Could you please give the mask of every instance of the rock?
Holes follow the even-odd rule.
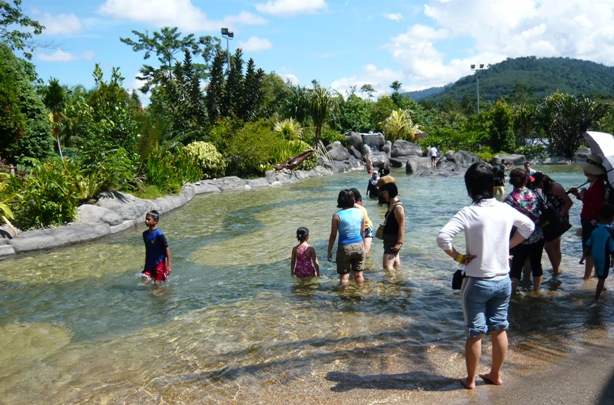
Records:
[[[431,169],[431,164],[430,157],[426,158],[422,157],[412,156],[406,161],[406,174],[418,174],[427,170]]]
[[[348,145],[360,151],[363,147],[363,140],[361,134],[356,132],[349,132],[345,134],[347,142]]]
[[[523,166],[526,161],[526,159],[524,155],[518,154],[499,154],[501,155],[496,155],[490,163],[493,164],[500,164],[501,160],[505,159],[508,164],[512,164],[515,166]]]
[[[358,149],[353,146],[350,146],[348,149],[350,155],[358,159],[362,159],[362,154]]]
[[[406,161],[408,156],[422,156],[423,154],[422,148],[414,143],[404,140],[398,140],[394,142],[391,148],[391,158],[405,158],[404,161]]]
[[[78,206],[77,213],[76,222],[91,223],[105,223],[111,226],[119,225],[123,222],[124,218],[115,211],[108,208],[89,204]]]
[[[350,154],[344,146],[338,141],[328,145],[326,148],[329,154],[334,161],[344,161],[350,158]]]

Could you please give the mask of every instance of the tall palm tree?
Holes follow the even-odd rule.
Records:
[[[321,138],[322,129],[328,117],[332,114],[335,107],[335,99],[329,90],[324,88],[317,83],[315,83],[315,87],[309,91],[309,114],[313,121],[315,128],[314,148],[317,148]]]

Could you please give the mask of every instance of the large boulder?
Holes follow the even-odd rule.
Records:
[[[362,142],[363,145],[368,147],[372,151],[381,151],[384,146],[386,142],[384,135],[381,133],[370,133],[365,134],[361,134]]]
[[[525,155],[520,154],[500,154],[493,157],[492,161],[489,163],[493,164],[501,164],[501,160],[506,160],[507,163],[516,166],[523,166],[526,161]]]
[[[328,145],[326,148],[331,158],[335,161],[344,161],[349,159],[351,155],[343,145],[338,141]]]
[[[348,145],[353,147],[360,151],[363,147],[363,142],[361,134],[356,132],[349,132],[345,134],[347,142]]]
[[[412,142],[405,140],[397,140],[392,144],[391,151],[391,158],[407,158],[410,156],[422,156],[422,148],[416,144]],[[408,159],[402,159],[405,161]]]

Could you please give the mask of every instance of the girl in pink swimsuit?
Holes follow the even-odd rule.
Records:
[[[308,244],[309,236],[309,230],[305,227],[299,227],[296,232],[296,236],[299,243],[292,250],[291,271],[291,275],[299,278],[302,284],[309,279],[320,275],[319,266],[319,262],[314,248]]]

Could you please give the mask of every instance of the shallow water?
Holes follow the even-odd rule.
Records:
[[[0,300],[0,332],[5,346],[0,353],[0,397],[4,403],[187,403],[270,402],[267,398],[282,398],[279,403],[319,392],[324,395],[383,383],[368,376],[395,375],[385,381],[385,389],[441,390],[464,371],[463,332],[458,293],[449,289],[455,263],[435,245],[436,233],[457,210],[469,203],[462,178],[423,178],[394,171],[408,219],[401,271],[389,275],[381,269],[382,243],[376,240],[367,264],[365,286],[338,289],[334,264],[326,261],[328,235],[339,189],[353,187],[366,190],[368,175],[362,171],[270,189],[199,196],[184,207],[162,217],[159,225],[171,243],[174,271],[168,283],[160,288],[140,285],[139,274],[145,257],[141,234],[145,226],[93,242],[66,248],[0,259],[4,283]],[[522,293],[514,298],[510,311],[512,355],[510,361],[512,368],[539,354],[557,358],[574,349],[574,343],[590,330],[611,335],[614,308],[608,296],[600,306],[589,308],[596,283],[582,281],[583,267],[577,264],[581,244],[575,235],[581,203],[575,202],[571,215],[574,228],[563,237],[563,275],[557,280],[549,280],[550,263],[544,253],[545,282],[541,296]],[[322,278],[307,287],[300,287],[290,278],[289,259],[297,227],[308,226],[321,264]],[[544,167],[565,189],[584,181],[579,169],[564,167]],[[369,199],[364,203],[376,227],[386,210]]]

